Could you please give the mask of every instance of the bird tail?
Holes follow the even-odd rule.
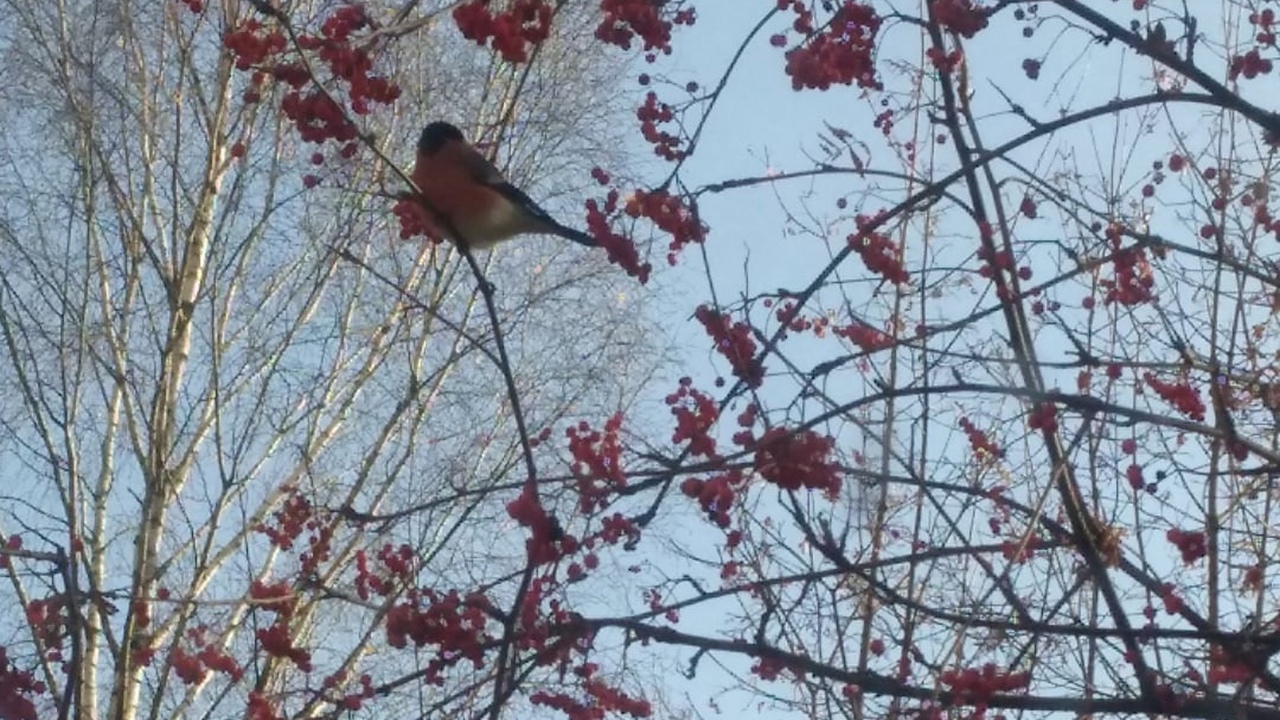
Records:
[[[599,243],[596,239],[585,233],[563,225],[556,223],[553,227],[555,234],[563,238],[587,247],[598,247]]]

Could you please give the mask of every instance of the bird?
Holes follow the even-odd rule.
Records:
[[[434,121],[425,126],[418,140],[416,158],[411,177],[424,205],[437,222],[440,234],[473,250],[489,249],[504,241],[526,234],[552,234],[588,247],[596,247],[599,243],[589,235],[561,224],[520,189],[511,184],[498,169],[468,142],[457,127],[445,121]]]

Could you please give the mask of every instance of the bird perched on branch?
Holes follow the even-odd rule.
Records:
[[[487,249],[521,234],[552,234],[594,248],[598,243],[588,235],[559,223],[522,191],[508,182],[501,172],[468,142],[458,128],[446,122],[436,121],[427,125],[420,135],[412,178],[441,235],[472,249]]]

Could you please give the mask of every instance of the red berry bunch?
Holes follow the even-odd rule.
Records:
[[[33,600],[27,603],[24,609],[27,624],[31,630],[41,650],[48,659],[56,661],[61,660],[61,647],[67,631],[69,620],[66,614],[64,599],[56,598]]]
[[[485,609],[491,606],[485,596],[476,594],[465,598],[455,590],[443,593],[428,589],[410,591],[406,601],[397,605],[388,612],[385,624],[388,644],[395,648],[405,648],[411,640],[415,647],[435,646],[437,654],[428,661],[424,679],[430,684],[443,685],[442,671],[464,659],[469,659],[477,670],[483,667],[484,648],[493,639],[487,631],[488,616]]]
[[[1152,288],[1155,281],[1144,248],[1134,247],[1116,251],[1111,258],[1115,268],[1115,280],[1099,279],[1099,286],[1106,289],[1104,304],[1117,303],[1121,305],[1130,306],[1149,302],[1155,298]]]
[[[602,720],[610,713],[626,714],[638,718],[646,718],[652,715],[651,704],[647,700],[631,697],[619,690],[595,678],[584,682],[581,688],[582,695],[577,696],[564,692],[537,691],[530,696],[530,702],[536,705],[540,705],[562,712],[571,720]]]
[[[595,38],[628,51],[634,38],[639,37],[643,42],[643,48],[650,62],[656,61],[656,50],[668,55],[672,51],[670,43],[674,25],[693,25],[696,20],[696,12],[691,8],[678,9],[673,12],[666,9],[668,3],[649,0],[601,0],[600,7],[603,17],[595,32]]]
[[[869,353],[888,348],[894,345],[896,341],[894,337],[863,322],[855,320],[850,325],[833,327],[833,333],[837,336],[842,337],[851,341],[865,352]]]
[[[643,284],[647,283],[652,267],[650,263],[640,263],[639,253],[633,241],[628,237],[613,231],[608,219],[618,210],[619,192],[615,189],[610,189],[603,204],[594,199],[586,200],[587,218],[587,231],[605,249],[611,263],[623,268],[630,276],[635,277]]]
[[[733,374],[753,389],[761,386],[763,382],[764,368],[760,360],[755,357],[756,347],[750,326],[743,322],[732,322],[728,316],[706,305],[701,305],[695,312],[695,317],[701,322],[709,336],[714,340],[717,351],[728,360],[733,370]]]
[[[1166,534],[1166,539],[1180,551],[1184,564],[1190,565],[1206,555],[1207,549],[1205,533],[1201,531],[1186,531],[1176,528],[1170,528]]]
[[[384,544],[375,557],[379,566],[375,568],[371,568],[367,551],[363,549],[358,550],[355,555],[356,565],[355,585],[358,596],[363,600],[367,600],[374,594],[385,596],[395,591],[397,587],[393,580],[405,582],[412,578],[417,568],[416,557],[412,548],[404,544],[394,548],[389,544]]]
[[[720,528],[727,528],[730,523],[729,511],[733,506],[739,491],[745,482],[741,472],[735,469],[706,479],[688,478],[681,483],[681,492],[688,497],[696,499],[701,507]]]
[[[45,694],[46,688],[44,683],[35,679],[30,672],[20,671],[16,666],[11,664],[5,647],[0,646],[0,717],[13,720],[36,720],[38,716],[32,697]]]
[[[430,212],[424,207],[422,203],[412,196],[407,196],[402,198],[393,206],[392,211],[399,221],[400,227],[400,239],[406,241],[421,237],[427,238],[432,242],[438,244],[443,242],[443,236]]]
[[[315,519],[314,510],[309,500],[298,491],[296,487],[284,487],[287,497],[282,506],[272,516],[277,527],[270,527],[265,523],[259,524],[254,530],[267,536],[272,544],[283,550],[291,549],[295,540],[306,530],[313,528]]]
[[[1261,75],[1269,74],[1273,68],[1273,62],[1268,58],[1264,58],[1258,48],[1254,48],[1241,55],[1237,55],[1232,58],[1229,67],[1229,79],[1234,80],[1242,76],[1246,79],[1254,79]]]
[[[780,10],[790,5],[797,15],[792,28],[808,37],[806,42],[786,52],[785,73],[792,78],[793,89],[828,89],[834,84],[855,85],[861,88],[879,90],[882,86],[877,77],[874,60],[876,36],[883,21],[871,6],[846,0],[819,32],[815,33],[812,12],[800,0],[778,0]]]
[[[777,680],[787,668],[787,664],[782,658],[774,657],[757,657],[750,670],[751,673],[761,678],[762,680],[771,681]]]
[[[260,580],[255,580],[250,587],[250,598],[257,607],[263,610],[276,613],[277,617],[272,625],[256,631],[255,636],[264,652],[270,655],[291,660],[301,671],[311,672],[311,657],[309,652],[294,645],[291,636],[289,626],[295,612],[298,599],[290,582],[282,580],[280,583],[270,584]]]
[[[970,420],[966,417],[960,417],[959,424],[968,437],[975,458],[981,462],[995,458],[1003,458],[1005,453],[1000,447],[990,440],[986,433],[981,430]]]
[[[1036,551],[1042,542],[1037,535],[1032,534],[1024,539],[1020,537],[1014,540],[1005,540],[1001,545],[1002,554],[1005,560],[1013,564],[1022,564],[1034,557]]]
[[[496,14],[490,12],[488,0],[471,0],[455,7],[453,17],[463,36],[482,46],[488,44],[507,61],[513,63],[523,63],[528,61],[530,48],[549,38],[554,10],[546,0],[512,0],[507,9]]]
[[[616,413],[607,420],[602,431],[593,430],[586,421],[566,430],[572,461],[571,471],[576,479],[579,496],[579,509],[584,515],[606,507],[609,501],[608,494],[611,490],[623,488],[628,484],[622,465],[622,443],[619,436],[623,418],[622,413]]]
[[[935,20],[940,26],[965,38],[972,38],[978,32],[986,28],[988,24],[988,13],[986,9],[978,6],[971,0],[935,0],[932,5]]]
[[[870,228],[878,221],[878,217],[859,215],[857,221],[859,228],[857,233],[849,235],[847,239],[850,248],[859,254],[868,270],[879,275],[896,284],[908,283],[910,278],[901,260],[899,247],[886,235],[875,231]]]
[[[564,552],[556,545],[565,537],[557,520],[543,508],[537,494],[535,486],[531,480],[525,484],[520,495],[514,500],[508,503],[506,507],[509,516],[522,526],[530,529],[531,535],[526,544],[529,562],[535,565],[552,562],[559,559]]]
[[[648,192],[638,189],[623,208],[627,215],[633,218],[646,217],[660,230],[670,235],[668,262],[674,266],[677,254],[691,243],[705,242],[707,229],[680,198],[663,190]]]
[[[825,337],[826,329],[830,323],[829,319],[825,316],[816,316],[811,320],[806,318],[799,312],[796,304],[789,300],[779,305],[775,312],[775,316],[779,323],[792,332],[800,333],[812,330],[817,338]],[[764,303],[765,307],[772,307],[773,303],[772,299],[765,298]]]
[[[1050,402],[1043,402],[1036,406],[1028,416],[1028,426],[1034,430],[1038,429],[1051,432],[1057,429],[1056,407]]]
[[[283,716],[276,712],[276,706],[258,691],[249,692],[246,710],[246,720],[284,720]]]
[[[243,670],[235,660],[215,645],[207,644],[194,655],[187,652],[180,645],[175,647],[170,655],[169,663],[175,673],[184,684],[191,685],[202,683],[210,671],[219,672],[228,676],[234,682],[240,680],[243,675]]]
[[[941,674],[939,679],[954,695],[957,703],[974,704],[976,712],[971,717],[975,720],[985,717],[985,708],[995,694],[1008,694],[1025,690],[1030,687],[1030,672],[1004,672],[991,663],[986,663],[980,668],[948,669]]]
[[[644,104],[637,108],[636,115],[641,124],[641,133],[645,140],[653,146],[655,154],[669,161],[678,161],[687,156],[686,152],[680,148],[682,142],[679,137],[665,130],[660,129],[661,125],[673,122],[675,116],[673,107],[667,103],[659,101],[656,93],[651,91],[646,94]]]
[[[715,457],[716,443],[710,432],[719,417],[719,410],[715,401],[708,395],[692,387],[692,380],[688,376],[680,379],[677,391],[666,396],[665,400],[676,420],[676,428],[672,438],[673,444],[689,443],[688,450],[692,456]]]
[[[1206,676],[1207,682],[1218,683],[1252,683],[1256,676],[1255,671],[1249,667],[1248,663],[1239,658],[1237,653],[1232,653],[1218,645],[1211,645],[1209,651],[1209,666]]]
[[[1194,421],[1203,422],[1205,418],[1206,407],[1198,392],[1186,381],[1174,382],[1170,383],[1162,381],[1150,373],[1145,373],[1143,377],[1146,384],[1157,392],[1164,401],[1172,405],[1175,409]]]
[[[249,19],[243,21],[233,30],[227,32],[223,38],[223,44],[236,59],[235,64],[236,69],[243,71],[265,64],[274,55],[283,53],[287,46],[287,40],[283,32],[278,29],[267,30],[259,21]]]
[[[320,82],[320,78],[312,78],[302,62],[283,60],[288,47],[284,33],[278,28],[269,30],[255,20],[245,20],[224,35],[223,44],[236,58],[236,68],[243,71],[255,69],[244,99],[247,104],[261,100],[261,89],[268,75],[291,88],[282,101],[282,110],[297,126],[304,141],[319,143],[332,140],[346,144],[342,151],[344,157],[352,157],[359,148],[351,142],[357,138],[357,128],[346,118],[346,108],[358,116],[370,113],[372,104],[390,104],[400,97],[400,88],[384,77],[373,74],[373,61],[367,50],[352,43],[354,33],[371,25],[362,5],[339,5],[322,24],[319,35],[302,33],[297,36],[297,50],[314,54],[340,87],[324,92],[317,88],[304,94],[301,89],[310,81]],[[335,99],[345,95],[345,106]],[[313,180],[307,187],[317,185]]]
[[[809,489],[823,491],[830,499],[835,499],[839,494],[843,479],[838,465],[831,457],[834,446],[833,439],[810,430],[792,431],[784,428],[776,427],[767,430],[757,442],[755,448],[754,469],[764,480],[789,490]]]

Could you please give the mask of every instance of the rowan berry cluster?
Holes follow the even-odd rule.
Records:
[[[848,236],[847,240],[849,247],[859,254],[868,270],[883,277],[896,284],[903,284],[909,282],[910,277],[901,260],[899,247],[886,235],[866,228]],[[859,215],[859,226],[871,220]]]
[[[1206,407],[1198,392],[1187,381],[1173,382],[1164,382],[1150,373],[1145,373],[1143,377],[1146,384],[1157,392],[1164,401],[1172,405],[1175,409],[1194,421],[1203,422],[1206,416]]]
[[[959,424],[968,437],[975,459],[982,461],[987,461],[991,459],[1004,457],[1004,451],[970,420],[966,417],[960,417]]]
[[[894,337],[863,322],[856,321],[848,325],[834,327],[833,332],[836,336],[848,339],[864,351],[868,353],[894,346],[896,341]]]
[[[715,343],[716,350],[729,361],[733,374],[752,388],[759,388],[763,384],[764,368],[759,358],[755,357],[756,347],[750,326],[743,322],[732,322],[728,316],[706,305],[701,305],[695,312],[695,316]]]
[[[715,457],[716,443],[710,433],[719,417],[719,409],[715,401],[708,395],[692,387],[692,378],[682,377],[676,392],[667,395],[665,401],[676,420],[676,427],[672,437],[672,442],[677,445],[688,442],[688,451],[693,456]]]
[[[838,496],[843,480],[839,466],[831,458],[835,443],[831,437],[821,435],[811,430],[794,431],[777,426],[766,431],[755,445],[754,470],[765,480],[787,490],[810,489],[823,491],[828,497],[833,499]]]
[[[453,19],[464,36],[482,46],[489,45],[507,61],[513,63],[528,62],[530,49],[546,40],[550,35],[554,10],[551,4],[545,0],[513,0],[504,11],[496,13],[490,11],[488,0],[471,0],[458,5],[453,12]]]
[[[595,238],[605,250],[611,262],[623,268],[629,275],[638,279],[641,284],[647,283],[652,267],[650,263],[641,263],[638,251],[633,241],[629,237],[613,231],[608,218],[618,211],[619,194],[616,189],[611,189],[607,194],[603,204],[595,199],[589,199],[586,203],[587,214],[586,221],[588,234]]]
[[[732,469],[703,480],[698,478],[686,478],[681,485],[681,492],[686,496],[696,500],[712,521],[722,528],[727,528],[731,521],[729,512],[733,507],[737,496],[745,483],[745,478],[741,471]]]
[[[800,45],[786,52],[785,73],[792,78],[792,89],[828,89],[835,84],[856,85],[861,88],[879,90],[882,86],[878,79],[875,65],[876,37],[883,21],[870,5],[846,0],[820,29],[816,29],[812,10],[800,0],[778,0],[779,10],[791,9],[796,14],[791,29],[807,38]],[[772,44],[780,47],[786,44],[785,36],[775,35],[771,40]]]
[[[954,694],[955,702],[959,704],[973,705],[976,709],[971,719],[978,720],[984,717],[989,703],[995,694],[1008,694],[1026,690],[1030,685],[1030,673],[1025,671],[1017,672],[1008,672],[998,669],[993,663],[986,663],[980,668],[947,669],[940,676],[940,682]]]
[[[1206,537],[1204,531],[1186,531],[1176,528],[1170,528],[1166,534],[1166,539],[1178,549],[1181,554],[1184,564],[1190,565],[1205,556],[1207,551]]]
[[[585,515],[608,506],[608,492],[625,487],[628,482],[622,466],[622,445],[620,434],[623,418],[622,413],[616,413],[606,421],[602,431],[593,430],[586,421],[566,430],[569,449],[572,459],[571,470],[576,480],[579,497],[578,510]]]
[[[393,648],[404,649],[411,640],[416,647],[434,646],[437,654],[428,661],[423,678],[430,684],[440,685],[444,683],[443,670],[465,659],[470,660],[476,669],[483,668],[484,647],[493,639],[487,631],[488,616],[485,610],[491,607],[489,600],[481,594],[474,594],[464,597],[454,589],[444,593],[429,589],[411,591],[406,600],[393,608],[388,613],[385,624],[388,643]]]
[[[663,190],[651,191],[637,190],[625,205],[624,212],[631,218],[647,218],[660,230],[670,235],[668,262],[674,266],[677,254],[691,243],[700,243],[705,241],[707,229],[679,197]]]
[[[355,554],[356,570],[355,584],[357,595],[363,600],[368,600],[373,594],[385,596],[397,590],[397,586],[392,581],[406,582],[412,578],[417,568],[416,557],[413,548],[405,544],[395,547],[385,543],[378,551],[375,557],[379,567],[371,567],[367,550],[359,549]]]
[[[651,91],[646,93],[645,102],[635,111],[640,124],[641,134],[645,140],[653,146],[655,154],[669,161],[679,161],[688,155],[681,147],[682,141],[678,136],[665,130],[659,129],[661,125],[672,123],[675,118],[674,108],[669,104],[659,101],[656,93]]]
[[[297,599],[293,586],[287,581],[271,584],[256,579],[250,587],[250,597],[256,606],[265,611],[276,613],[277,617],[270,626],[256,630],[255,636],[262,650],[269,655],[290,660],[303,672],[311,672],[311,653],[293,644],[289,626],[296,609]]]
[[[977,5],[971,0],[936,0],[932,5],[935,20],[940,26],[965,38],[971,38],[988,26],[988,11]]]
[[[374,74],[372,58],[365,49],[355,46],[352,41],[355,32],[369,27],[370,23],[361,5],[340,5],[322,24],[319,34],[300,33],[296,37],[297,52],[313,53],[317,64],[326,67],[337,86],[326,91],[318,87],[302,92],[309,81],[321,82],[321,78],[314,78],[300,59],[288,59],[288,42],[281,28],[268,28],[256,20],[246,19],[224,35],[223,44],[235,58],[236,68],[242,71],[253,70],[249,88],[242,97],[246,103],[259,103],[268,76],[289,88],[281,102],[282,111],[296,126],[303,140],[319,144],[331,140],[344,144],[340,154],[348,158],[356,154],[358,130],[347,116],[347,109],[357,115],[369,114],[374,104],[389,105],[401,96],[399,87],[384,77]],[[236,157],[244,156],[245,146],[237,144],[231,153]],[[309,187],[318,183],[313,175]],[[337,100],[345,96],[345,105]]]
[[[0,717],[13,720],[36,720],[37,716],[36,708],[32,698],[46,693],[48,687],[29,672],[21,671],[11,663],[7,655],[7,648],[0,646]]]
[[[1057,419],[1056,408],[1052,402],[1043,402],[1036,406],[1032,411],[1028,417],[1028,426],[1034,430],[1038,429],[1051,432],[1057,429]]]
[[[534,483],[531,481],[526,483],[518,497],[507,504],[506,509],[509,516],[522,526],[530,529],[530,537],[525,541],[530,564],[538,565],[556,561],[564,554],[564,549],[558,545],[565,538],[563,530],[556,519],[545,510],[540,502]]]
[[[656,50],[666,55],[671,53],[672,30],[675,25],[692,26],[696,21],[696,12],[691,8],[667,9],[680,3],[655,2],[651,0],[601,0],[600,7],[603,17],[595,32],[595,38],[628,51],[634,39],[638,37],[642,41],[647,60],[653,63],[656,59]]]

